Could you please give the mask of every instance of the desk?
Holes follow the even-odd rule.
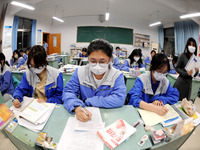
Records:
[[[60,55],[57,57],[62,59],[62,65],[65,65],[69,63],[69,56],[67,55]]]
[[[138,77],[133,77],[128,75],[124,75],[124,76],[126,79],[126,89],[127,87],[126,93],[127,93],[132,89],[137,78]]]
[[[49,61],[48,62],[49,66],[51,66],[58,69],[59,68],[58,65],[58,60],[56,59],[57,60]]]
[[[194,100],[192,101],[194,102],[198,94],[198,91],[200,87],[200,81],[195,79],[193,79],[192,82],[192,87],[190,99]],[[178,75],[176,74],[168,74],[167,77],[169,80],[171,85],[173,86],[176,81],[176,80],[178,77]]]
[[[149,71],[150,69],[150,64],[149,63],[145,63],[146,65],[146,71]]]
[[[42,131],[43,132],[47,132],[48,136],[53,137],[53,141],[58,143],[62,134],[63,131],[66,125],[68,118],[75,115],[73,115],[69,114],[65,108],[61,105],[59,108],[55,108],[45,127]],[[12,134],[8,132],[4,129],[2,131],[13,143],[18,149],[28,150],[37,149],[42,149],[42,148],[35,145],[35,142],[39,133],[36,133],[18,125]],[[129,105],[127,105],[120,108],[110,109],[100,109],[102,119],[105,123],[105,127],[109,125],[115,121],[120,118],[126,120],[128,123],[133,125],[139,118],[139,114],[138,114],[136,109]],[[121,144],[116,148],[114,149],[119,150],[132,150],[133,148],[137,150],[138,149],[146,149],[152,147],[152,145],[150,139],[147,140],[145,144],[141,148],[138,144],[138,142],[142,137],[146,133],[143,126],[141,125],[137,127],[137,132],[129,138],[129,140]],[[105,144],[104,145],[104,150],[110,150]],[[6,106],[11,106],[11,102],[6,104],[8,105]]]

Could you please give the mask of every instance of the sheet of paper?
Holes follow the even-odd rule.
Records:
[[[11,108],[12,110],[21,111],[22,111],[35,99],[30,97],[25,96],[24,95],[23,100],[21,103],[21,107],[19,108],[15,108],[13,105]]]
[[[198,57],[193,54],[185,67],[185,70],[188,71],[193,70],[192,76],[194,76],[196,72],[195,73],[195,68],[198,68],[200,65],[200,61]]]
[[[180,115],[168,104],[165,105],[165,106],[168,110],[168,111],[165,116],[160,116],[157,114],[153,112],[141,109],[138,109],[138,111],[140,114],[142,118],[146,125],[148,125],[152,126],[164,121],[171,119]]]
[[[68,121],[66,125],[62,135],[58,144],[57,150],[65,150],[63,149],[70,150],[103,150],[104,146],[104,144],[102,140],[98,137],[97,132],[83,132],[75,131],[74,128],[74,123],[76,122],[76,118],[72,117],[69,117]]]
[[[87,107],[86,109],[90,112],[92,113],[92,117],[91,120],[90,120],[86,122],[82,122],[77,119],[76,119],[75,123],[74,127],[75,125],[75,130],[84,131],[96,131],[100,129],[105,125],[102,121],[102,120],[99,108],[91,107]]]

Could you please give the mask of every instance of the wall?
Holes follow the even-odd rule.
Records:
[[[90,43],[76,43],[76,42],[77,34],[77,26],[106,26],[121,27],[130,28],[134,29],[134,32],[137,33],[146,34],[150,35],[150,38],[151,42],[158,42],[158,36],[157,27],[155,28],[149,28],[148,25],[144,26],[145,25],[133,25],[133,23],[131,22],[127,23],[129,22],[123,23],[125,22],[120,22],[120,20],[110,20],[107,22],[100,23],[98,20],[98,16],[84,16],[80,17],[72,17],[63,19],[66,21],[64,23],[56,22],[58,21],[53,21],[53,24],[51,30],[52,33],[61,33],[61,50],[65,52],[69,52],[70,50],[70,45],[74,44],[75,42],[77,47],[89,46],[87,45]],[[118,46],[127,48],[128,54],[130,54],[135,47],[133,45],[115,44],[111,44],[115,47]],[[150,52],[151,51],[147,48],[144,49],[142,48],[144,56],[148,56]]]
[[[51,30],[51,21],[53,20],[49,19],[48,19],[36,13],[34,13],[31,11],[23,10],[19,12],[19,11],[15,13],[13,13],[13,11],[9,5],[9,7],[7,11],[6,17],[5,18],[4,27],[7,26],[13,26],[13,23],[14,15],[26,18],[33,19],[37,20],[36,29],[36,34],[38,29],[42,30],[42,32],[49,32],[50,34]],[[9,49],[3,49],[3,53],[5,54],[7,60],[10,61],[10,60],[12,56],[12,50],[11,48]],[[37,33],[36,35],[36,40],[37,38]]]

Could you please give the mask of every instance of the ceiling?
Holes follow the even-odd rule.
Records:
[[[109,2],[108,10],[110,14],[110,21],[119,20],[126,22],[127,21],[140,24],[144,24],[148,25],[153,22],[160,21],[164,24],[169,24],[180,20],[179,16],[183,14],[195,12],[200,11],[200,0],[16,0],[17,1],[25,3],[31,5],[35,8],[34,13],[50,19],[52,16],[56,16],[65,19],[69,17],[84,16],[98,16],[105,13],[107,8],[107,1]],[[10,13],[25,12],[29,10],[19,8],[16,6],[11,6]],[[192,19],[200,25],[200,17]],[[3,2],[11,2],[5,0]]]

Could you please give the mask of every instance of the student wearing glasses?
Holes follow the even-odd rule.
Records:
[[[90,120],[92,114],[87,110],[82,107],[88,106],[106,108],[114,108],[123,106],[126,96],[126,87],[124,81],[124,77],[122,73],[118,70],[111,66],[110,63],[112,56],[113,48],[110,43],[102,39],[98,39],[91,42],[88,47],[88,52],[87,50],[88,56],[89,64],[81,67],[77,69],[73,74],[70,80],[66,85],[64,89],[62,98],[65,108],[71,113],[76,113],[76,115],[79,120],[84,122]],[[87,114],[82,110],[84,109],[87,113]]]
[[[128,95],[129,103],[127,104],[137,107],[150,111],[157,113],[157,114],[162,116],[166,114],[168,110],[167,109],[167,108],[162,105],[169,104],[171,105],[177,103],[177,102],[179,98],[179,93],[177,89],[171,86],[169,81],[166,77],[168,71],[170,70],[169,61],[166,55],[159,53],[161,54],[156,54],[152,59],[150,69],[150,71],[145,73],[145,74],[140,75],[136,80],[134,84],[134,87],[129,91]]]
[[[23,96],[26,96],[33,97],[37,98],[39,102],[44,102],[61,104],[62,102],[63,81],[63,78],[62,73],[60,73],[57,69],[50,66],[48,66],[48,63],[46,59],[47,55],[44,48],[43,47],[39,45],[34,45],[36,46],[32,47],[28,54],[27,66],[28,68],[26,72],[23,75],[21,82],[17,88],[16,88],[14,93],[13,96],[15,100],[13,101],[13,105],[17,108],[21,106],[21,102],[23,101]]]

